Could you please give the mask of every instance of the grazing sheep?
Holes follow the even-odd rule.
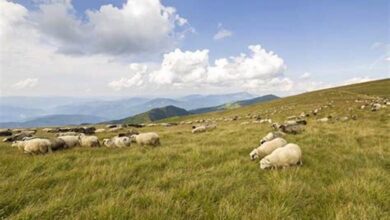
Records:
[[[282,132],[280,131],[276,131],[274,132],[270,132],[260,140],[260,145],[268,141],[270,141],[276,138],[285,136],[286,135]]]
[[[56,134],[57,137],[66,136],[75,136],[79,134],[77,132],[73,132],[71,131],[69,132],[63,132]]]
[[[155,146],[160,145],[160,139],[158,134],[154,132],[146,132],[148,133],[143,133],[136,135],[132,135],[130,138],[131,142],[135,142],[140,145],[150,145]]]
[[[328,122],[329,120],[329,118],[328,117],[324,117],[326,118],[317,119],[318,122]]]
[[[80,145],[83,147],[100,147],[100,143],[97,137],[95,136],[87,136],[83,134],[82,133],[79,137]]]
[[[19,133],[18,133],[4,139],[3,138],[3,142],[11,142],[21,140],[23,140],[23,138],[28,137],[32,137],[34,133],[33,132],[23,131]]]
[[[52,140],[51,143],[51,148],[53,151],[65,149],[67,145],[66,146],[66,142],[62,139],[58,138],[56,138]]]
[[[297,134],[303,132],[305,130],[305,126],[301,124],[297,124],[295,125],[280,125],[279,127],[280,131],[281,131],[288,134]]]
[[[192,134],[193,132],[193,134],[205,132],[206,130],[206,126],[202,125],[197,127],[193,126]]]
[[[0,129],[0,136],[11,136],[12,135],[12,131],[9,129]]]
[[[382,105],[378,103],[376,103],[372,104],[371,112],[372,111],[379,111],[381,109]]]
[[[25,153],[36,154],[38,154],[51,153],[52,151],[51,147],[52,143],[47,139],[36,138],[36,139],[29,140],[25,141],[17,141],[12,144],[13,147],[17,147],[20,149],[24,150]]]
[[[131,143],[130,138],[125,136],[121,137],[114,137],[111,139],[104,139],[103,141],[103,145],[109,148],[113,148],[116,147],[120,148],[125,147],[130,147]]]
[[[257,148],[251,151],[250,156],[251,160],[253,160],[257,158],[263,158],[263,157],[268,155],[271,153],[276,149],[282,147],[287,144],[287,141],[280,137],[264,143]]]
[[[102,128],[95,130],[95,133],[101,133],[107,131],[103,128]]]
[[[112,139],[103,139],[102,144],[103,142],[103,145],[109,148],[114,148],[115,146],[114,141],[113,143]]]
[[[60,139],[64,141],[65,143],[65,148],[72,148],[77,146],[80,145],[80,141],[78,136],[62,136],[57,138]]]
[[[50,133],[48,132],[51,132],[55,130],[52,128],[43,128],[42,131]]]
[[[260,162],[260,168],[262,169],[273,168],[277,168],[281,167],[285,168],[289,166],[296,165],[302,165],[302,152],[299,146],[295,144],[289,143],[291,144],[288,144],[283,147],[275,149],[272,153],[263,158]]]

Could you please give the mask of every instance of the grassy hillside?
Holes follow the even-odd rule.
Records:
[[[273,100],[276,99],[280,98],[274,95],[264,95],[266,96],[256,97],[257,98],[248,99],[240,101],[233,102],[221,105],[210,107],[202,108],[191,110],[190,111],[191,113],[196,114],[206,113],[210,112],[221,111],[229,109],[233,109],[241,107],[258,103],[260,103]]]
[[[360,109],[356,99],[374,99],[374,96],[390,97],[390,80],[384,80],[338,88],[318,91],[271,101],[266,103],[219,112],[168,119],[163,121],[184,121],[235,116],[242,116],[241,120],[227,122],[218,120],[218,128],[212,131],[195,135],[191,134],[191,125],[146,127],[139,130],[158,132],[161,138],[162,146],[155,148],[134,145],[127,149],[92,149],[78,148],[42,156],[27,156],[5,143],[0,143],[0,218],[17,219],[155,219],[387,219],[390,214],[390,176],[389,172],[390,164],[390,107],[374,112]],[[324,108],[317,117],[308,117],[308,124],[303,134],[286,136],[286,140],[299,144],[303,152],[303,166],[279,170],[260,170],[258,161],[250,161],[248,153],[258,145],[259,139],[271,130],[269,124],[241,123],[253,120],[244,118],[249,113],[271,118],[275,121],[282,121],[288,116],[323,106],[333,100],[333,107]],[[344,122],[336,121],[322,124],[315,119],[330,115],[335,117],[356,115],[357,119]],[[116,133],[101,133],[100,138],[111,137]],[[40,136],[50,135],[39,131]]]
[[[112,123],[144,123],[151,122],[159,120],[176,116],[182,116],[191,114],[184,109],[183,109],[173,106],[168,106],[160,108],[155,108],[146,112],[133,116],[129,117],[119,120],[112,121]]]

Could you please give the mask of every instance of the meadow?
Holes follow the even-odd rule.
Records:
[[[26,155],[6,143],[0,142],[0,218],[5,219],[390,219],[390,106],[374,113],[368,109],[361,110],[355,99],[374,99],[378,96],[390,98],[390,79],[302,94],[265,103],[218,112],[167,119],[163,122],[176,122],[202,119],[241,116],[240,120],[228,122],[218,120],[217,129],[205,133],[191,134],[191,125],[144,127],[138,131],[156,131],[160,136],[162,145],[158,147],[142,147],[135,144],[125,149],[115,149],[99,148],[95,149],[77,148],[39,156]],[[253,121],[244,117],[250,113],[281,122],[291,115],[299,115],[302,111],[307,112],[333,101],[332,107],[325,108],[316,116],[308,116],[308,125],[303,133],[284,137],[289,142],[299,144],[303,152],[303,166],[276,170],[260,170],[258,161],[250,161],[249,152],[259,145],[259,140],[271,130],[270,124],[240,124]],[[357,119],[343,122],[335,120],[323,124],[315,120],[330,115],[336,117],[357,115]],[[116,133],[101,133],[98,138],[112,137]],[[46,133],[39,131],[40,136],[51,136]]]

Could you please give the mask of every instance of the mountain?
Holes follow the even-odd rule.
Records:
[[[167,118],[178,116],[182,116],[189,115],[190,113],[184,109],[174,106],[170,105],[165,107],[159,108],[155,108],[143,113],[135,115],[136,116],[129,117],[122,119],[109,122],[110,123],[118,123],[116,124],[123,123],[140,123],[151,122]]]
[[[77,114],[94,115],[112,120],[142,113],[150,110],[154,108],[159,108],[171,105],[181,108],[188,109],[194,109],[219,105],[229,102],[232,102],[245,99],[253,98],[253,95],[243,92],[239,93],[212,95],[191,95],[175,99],[169,98],[156,98],[152,99],[144,98],[137,98],[139,97],[109,101],[96,101],[92,102],[63,105],[54,108],[51,112],[55,114]]]
[[[21,121],[26,120],[37,117],[43,114],[45,114],[45,111],[41,109],[31,108],[26,108],[15,106],[0,104],[0,122],[13,121]]]
[[[54,126],[75,125],[79,125],[83,123],[96,123],[104,121],[106,119],[99,117],[95,116],[81,115],[49,115],[47,116],[41,117],[33,119],[28,121],[22,122],[6,122],[0,123],[0,127],[3,128],[24,128],[33,127]]]
[[[250,99],[228,103],[225,104],[212,107],[202,108],[192,110],[188,111],[193,114],[198,114],[217,111],[222,111],[228,109],[232,109],[240,107],[258,103],[269,101],[280,98],[276,96],[271,94],[272,95],[267,95]]]
[[[110,101],[98,101],[75,104],[65,105],[58,106],[51,111],[57,114],[75,114],[94,115],[105,118],[112,119],[122,118],[127,116],[132,115],[149,110],[141,106],[151,100],[147,98],[133,97],[134,98],[129,98]]]

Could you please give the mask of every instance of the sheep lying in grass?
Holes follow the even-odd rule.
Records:
[[[193,127],[192,133],[194,134],[199,133],[200,133],[212,130],[214,130],[217,126],[214,124],[210,125],[206,125],[196,126],[198,127],[194,126]]]
[[[260,145],[268,141],[270,141],[276,138],[285,136],[285,133],[284,133],[280,131],[276,131],[274,132],[270,132],[260,140]]]
[[[78,136],[62,136],[57,138],[60,139],[64,141],[65,143],[65,148],[72,148],[77,146],[80,145],[80,141]]]
[[[110,139],[104,139],[102,144],[109,148],[112,148],[116,147],[121,148],[126,147],[130,147],[131,143],[130,138],[125,136],[121,137],[114,137]]]
[[[274,168],[278,168],[282,167],[285,168],[289,166],[296,165],[302,165],[302,153],[300,148],[298,145],[290,143],[291,144],[288,144],[283,147],[275,149],[272,153],[263,158],[260,162],[260,167],[261,169]]]
[[[47,139],[35,138],[35,139],[24,141],[16,141],[12,143],[12,147],[18,147],[21,151],[22,149],[25,153],[36,154],[40,154],[51,153],[52,151],[51,147],[52,145],[51,141]]]
[[[95,136],[87,136],[83,134],[82,133],[79,137],[80,145],[83,147],[100,147],[100,143],[97,137]]]
[[[146,133],[142,133],[137,135],[132,135],[130,138],[131,142],[134,142],[140,145],[150,145],[155,146],[160,145],[160,139],[158,134],[154,132],[150,132]]]
[[[254,160],[258,158],[262,158],[268,155],[274,151],[276,149],[282,147],[287,144],[287,141],[280,137],[264,143],[257,148],[251,151],[250,156],[251,160]]]

